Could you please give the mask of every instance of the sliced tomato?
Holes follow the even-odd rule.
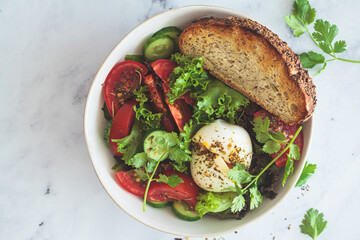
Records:
[[[186,92],[185,94],[180,97],[180,99],[182,99],[188,104],[193,107],[195,105],[195,101],[192,97],[191,99],[190,92]]]
[[[134,123],[135,118],[135,114],[134,107],[136,104],[136,100],[132,99],[132,100],[127,101],[118,111],[112,123],[109,135],[109,141],[110,147],[113,153],[117,156],[123,157],[122,153],[118,152],[117,145],[117,143],[112,141],[112,139],[119,139],[123,138],[127,136],[131,133],[131,130]]]
[[[294,124],[295,125],[290,125],[282,121],[275,116],[264,110],[260,110],[254,114],[254,118],[258,117],[260,116],[263,120],[265,117],[269,117],[270,123],[269,131],[274,132],[276,132],[281,131],[285,136],[288,143],[292,138],[298,129],[300,125]],[[303,135],[302,130],[294,141],[295,144],[299,146],[300,151],[300,155],[302,153],[304,141],[303,139]],[[287,159],[287,153],[289,153],[289,150],[284,154],[278,159],[277,159],[275,163],[277,167],[281,167],[286,165]],[[270,154],[274,159],[286,146],[283,143],[278,153]]]
[[[108,75],[104,83],[103,89],[104,93],[105,102],[111,116],[114,117],[121,106],[133,95],[133,91],[138,88],[144,75],[145,76],[148,71],[148,69],[142,64],[131,60],[127,60],[116,64],[111,70]]]
[[[147,200],[152,201],[180,201],[182,200],[188,203],[190,207],[194,208],[197,202],[197,198],[199,194],[199,188],[190,176],[175,170],[170,170],[162,173],[167,176],[176,175],[181,178],[184,182],[174,187],[174,188],[165,183],[151,182],[147,197]]]
[[[136,170],[131,170],[127,171],[121,171],[115,174],[115,176],[118,182],[123,189],[136,196],[143,197],[144,197],[147,183],[139,178],[138,177],[135,171]]]
[[[187,105],[183,99],[179,99],[175,100],[173,104],[170,104],[166,96],[165,99],[165,100],[175,121],[177,126],[178,126],[180,132],[182,132],[184,127],[189,121],[192,117],[192,113],[190,107]]]
[[[161,59],[152,63],[151,66],[156,74],[166,83],[170,82],[169,75],[173,72],[174,68],[178,66],[177,63],[174,62],[170,60],[165,59]]]
[[[149,90],[150,96],[149,96],[153,103],[154,103],[155,109],[157,112],[162,113],[162,117],[161,120],[164,127],[166,131],[171,132],[175,130],[175,123],[167,106],[164,100],[164,97],[162,93],[158,88],[156,85],[155,80],[152,74],[151,74],[144,77],[144,82],[147,87]]]

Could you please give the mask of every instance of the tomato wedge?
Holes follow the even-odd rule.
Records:
[[[164,127],[166,131],[171,132],[175,130],[175,124],[167,106],[164,101],[164,97],[162,96],[162,92],[160,91],[156,85],[155,80],[152,74],[151,74],[144,77],[144,83],[147,87],[149,90],[150,94],[150,98],[154,104],[155,108],[156,111],[162,113],[162,117],[161,120]]]
[[[178,66],[176,63],[170,60],[165,59],[161,59],[152,63],[151,66],[156,74],[166,83],[170,82],[169,75],[173,72],[174,68]]]
[[[165,98],[165,100],[175,121],[178,127],[180,132],[182,132],[185,125],[189,122],[192,117],[191,109],[190,108],[185,102],[183,99],[179,99],[175,100],[173,104],[170,104],[167,98]]]
[[[132,99],[132,100],[127,101],[118,111],[112,123],[109,135],[109,141],[110,147],[113,153],[117,156],[123,157],[122,153],[118,152],[117,147],[117,143],[112,141],[112,139],[120,139],[125,137],[129,135],[131,132],[132,127],[134,123],[135,118],[135,114],[134,107],[136,104],[136,100]]]
[[[146,181],[141,181],[143,180],[139,179],[135,171],[136,170],[131,170],[127,171],[121,171],[115,174],[115,176],[118,182],[123,189],[136,196],[143,197],[144,197],[146,188]]]
[[[188,203],[190,207],[194,209],[197,202],[197,198],[199,194],[199,188],[190,176],[175,170],[170,170],[162,173],[167,176],[176,175],[181,178],[183,182],[173,188],[166,183],[152,182],[148,191],[147,200],[154,201],[180,201],[182,200]]]
[[[300,125],[296,124],[292,125],[285,123],[279,119],[275,116],[264,110],[260,110],[254,114],[254,118],[255,118],[260,116],[263,120],[265,117],[269,117],[270,123],[269,131],[273,132],[282,131],[285,136],[288,143],[292,138],[298,129]],[[289,153],[289,149],[288,151],[275,161],[276,166],[279,167],[285,166],[287,161],[287,153]],[[300,152],[301,155],[303,148],[303,134],[302,130],[294,141],[295,144],[299,146]],[[278,153],[270,154],[274,159],[286,146],[283,143]]]
[[[138,88],[144,75],[145,76],[148,71],[148,69],[142,64],[131,60],[127,60],[116,64],[111,70],[108,75],[104,83],[103,89],[104,93],[105,102],[111,116],[114,117],[121,106],[133,95],[133,91]]]

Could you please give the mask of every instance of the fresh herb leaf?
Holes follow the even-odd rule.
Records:
[[[231,211],[234,212],[241,210],[245,206],[245,201],[242,195],[246,193],[248,188],[252,189],[252,196],[250,196],[253,202],[253,207],[256,207],[262,200],[261,194],[255,191],[255,187],[257,190],[257,182],[259,178],[268,168],[274,164],[276,160],[277,160],[290,149],[290,147],[298,136],[302,129],[301,125],[294,135],[290,142],[286,143],[286,147],[269,163],[264,167],[258,175],[252,176],[252,180],[244,187],[241,189],[237,182],[241,182],[243,179],[249,180],[243,177],[237,179],[238,177],[237,171],[242,173],[243,167],[238,165],[234,167],[233,169],[236,167],[240,170],[235,169],[233,173],[230,169],[228,172],[229,177],[235,182],[235,186],[236,190],[239,194],[233,201],[232,208],[231,206]],[[268,125],[266,121],[262,121],[259,116],[260,120],[255,118],[253,123],[256,134],[263,133],[265,134],[263,129]],[[284,177],[283,184],[284,185],[288,176],[292,173],[293,169],[293,161],[290,159],[288,159],[285,169],[285,173]],[[274,137],[270,134],[268,136]],[[294,152],[297,150],[293,150]]]
[[[295,0],[294,4],[293,5],[293,16],[294,16],[302,22],[302,24],[306,26],[312,23],[315,19],[316,10],[313,8],[311,8],[311,7],[308,0]]]
[[[284,16],[284,18],[286,22],[291,29],[293,29],[293,33],[295,37],[298,37],[302,35],[306,30],[306,29],[297,18],[296,16],[292,15],[286,15],[288,16]]]
[[[270,133],[273,138],[278,141],[285,141],[286,139],[285,135],[280,131],[279,131],[275,133],[271,132]]]
[[[254,184],[250,189],[249,187],[250,197],[250,210],[252,210],[258,207],[258,205],[262,202],[263,198],[260,192],[257,187],[257,184]]]
[[[200,217],[209,212],[222,212],[230,208],[232,204],[233,200],[237,195],[237,193],[231,192],[218,193],[212,192],[208,192],[204,193],[200,193],[198,197],[198,202],[195,208],[195,210],[199,213]]]
[[[299,149],[298,145],[294,144],[289,144],[289,150],[288,157],[293,160],[299,160],[300,158],[300,147]]]
[[[327,21],[321,20],[323,19],[319,19],[315,21],[314,28],[315,32],[311,34],[315,40],[319,42],[322,42],[328,46],[330,50],[332,48],[331,46],[332,42],[337,35],[338,33],[338,29],[336,25],[332,25]]]
[[[237,196],[233,199],[231,209],[232,212],[236,212],[240,211],[244,208],[246,203],[245,200],[245,199],[242,194]]]
[[[145,152],[135,154],[129,161],[128,164],[131,165],[136,168],[144,168],[147,173],[152,173],[157,162],[154,160],[148,157],[147,156]]]
[[[234,167],[228,171],[228,174],[229,178],[239,185],[250,182],[252,180],[253,176],[245,169],[245,165],[244,165],[240,163],[236,163],[235,167]]]
[[[149,175],[142,170],[140,169],[135,169],[135,172],[139,178],[143,181],[147,181],[149,179]]]
[[[304,185],[307,181],[315,172],[317,165],[315,164],[308,164],[308,162],[306,162],[302,172],[298,181],[297,182],[295,186],[298,187]]]
[[[106,105],[106,104],[105,102],[102,108],[103,114],[104,114],[104,118],[109,121],[113,119],[112,118],[110,114]]]
[[[154,181],[159,182],[165,183],[172,187],[173,188],[179,185],[179,184],[184,182],[181,178],[174,174],[168,177],[168,176],[161,174],[159,174],[159,178],[157,179],[153,179]]]
[[[301,61],[303,65],[304,68],[313,68],[315,65],[320,64],[324,64],[325,62],[325,57],[322,55],[312,51],[309,52],[300,54]]]
[[[259,143],[264,143],[270,140],[271,135],[270,135],[268,130],[269,128],[270,122],[268,117],[265,117],[264,120],[260,117],[256,117],[258,118],[254,118],[253,125],[253,131],[255,132],[257,141],[261,142]]]
[[[304,220],[303,218],[302,223],[300,226],[301,232],[309,236],[313,239],[315,240],[323,231],[326,227],[328,222],[323,219],[324,215],[325,214],[321,213],[316,209],[310,208],[304,216]]]
[[[104,140],[107,146],[110,147],[109,140],[109,136],[111,127],[113,120],[111,119],[108,123],[104,131]]]
[[[345,51],[346,51],[346,47],[347,45],[345,41],[343,40],[339,40],[341,41],[336,41],[334,44],[334,53],[341,53]]]
[[[281,147],[280,143],[276,142],[272,140],[268,140],[270,141],[267,141],[264,145],[262,149],[263,151],[270,154],[278,152],[281,148]]]
[[[136,101],[139,103],[138,106],[134,106],[134,110],[136,114],[136,118],[142,123],[142,129],[147,130],[156,129],[160,128],[161,114],[162,113],[153,113],[147,103],[149,100],[147,96],[146,95],[147,91],[148,91],[146,86],[140,86],[139,88],[134,90],[134,94],[136,98]]]
[[[122,158],[125,162],[126,164],[131,165],[130,161],[131,159],[138,151],[141,147],[142,143],[141,142],[142,136],[143,136],[139,121],[135,120],[134,124],[131,131],[130,135],[127,136],[121,139],[112,139],[112,141],[117,143],[117,147],[119,152],[124,154]]]
[[[294,168],[293,167],[293,162],[294,164],[293,159],[292,161],[289,157],[287,161],[287,163],[286,161],[284,176],[282,181],[282,185],[284,186],[287,180],[288,176],[290,176],[293,172]]]
[[[315,44],[325,53],[331,56],[332,58],[326,60],[321,54],[310,53],[304,53],[300,54],[302,63],[304,68],[312,68],[318,64],[323,64],[322,68],[315,75],[319,74],[324,71],[329,61],[337,60],[354,63],[360,63],[360,61],[345,59],[337,57],[335,53],[343,53],[346,49],[346,43],[344,40],[336,41],[333,45],[332,43],[337,35],[339,30],[335,24],[331,24],[327,21],[320,19],[316,19],[314,26],[314,32],[310,33],[308,26],[314,22],[316,13],[315,9],[310,6],[308,0],[295,0],[293,6],[293,14],[291,15],[284,16],[285,21],[288,25],[293,31],[294,36],[299,37],[305,32],[307,32]]]

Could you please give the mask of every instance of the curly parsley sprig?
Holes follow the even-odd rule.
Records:
[[[334,40],[338,33],[338,27],[334,24],[329,24],[331,22],[320,19],[315,20],[316,11],[313,7],[312,9],[308,0],[295,0],[293,4],[293,10],[291,15],[284,16],[284,18],[289,27],[293,29],[293,33],[295,37],[300,37],[306,31],[315,44],[325,53],[333,58],[327,59],[321,54],[311,51],[300,54],[301,61],[304,68],[312,68],[316,65],[323,64],[322,69],[316,73],[316,75],[322,72],[326,67],[328,62],[338,60],[353,63],[360,63],[360,61],[341,58],[336,55],[337,54],[346,51],[347,44],[344,40],[340,40],[333,43]],[[308,27],[314,22],[315,21],[314,28],[315,32],[311,33]]]
[[[241,211],[245,205],[245,199],[243,195],[249,190],[250,192],[250,208],[251,210],[258,207],[259,203],[261,203],[263,199],[260,192],[257,187],[257,181],[261,175],[283,155],[289,150],[287,163],[285,167],[285,171],[282,185],[284,185],[289,175],[291,175],[293,171],[293,160],[300,160],[300,151],[298,146],[294,142],[297,137],[302,130],[302,126],[299,127],[290,142],[285,142],[285,136],[279,132],[275,133],[269,132],[269,120],[266,116],[264,120],[259,117],[254,119],[254,130],[256,134],[256,138],[260,143],[265,143],[262,150],[267,153],[274,153],[274,150],[279,149],[275,153],[281,149],[280,143],[287,146],[256,176],[251,175],[246,169],[244,165],[237,163],[235,167],[229,170],[228,174],[231,180],[235,181],[235,187],[239,195],[234,198],[231,210],[233,212]],[[245,183],[247,185],[241,188]]]

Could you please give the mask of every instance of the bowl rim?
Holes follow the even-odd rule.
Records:
[[[138,24],[122,37],[118,42],[109,52],[102,62],[96,73],[94,77],[87,93],[87,97],[84,108],[83,117],[83,128],[87,149],[91,162],[94,171],[100,183],[107,194],[112,200],[121,210],[134,219],[150,228],[154,229],[158,231],[172,235],[181,236],[185,235],[168,231],[155,227],[143,222],[135,216],[129,213],[121,206],[117,203],[104,185],[95,167],[89,147],[89,137],[86,130],[86,119],[85,117],[88,110],[89,101],[88,97],[94,86],[94,83],[100,71],[109,57],[125,38],[146,22],[158,16],[172,11],[176,11],[181,9],[192,8],[202,8],[219,9],[236,12],[250,19],[254,20],[253,18],[239,11],[233,9],[220,6],[212,5],[187,5],[163,11],[154,15]],[[198,238],[205,237],[214,237],[227,234],[241,229],[250,224],[258,221],[266,216],[283,202],[286,197],[291,191],[294,187],[301,174],[301,173],[296,176],[296,180],[291,183],[289,190],[285,195],[277,201],[265,212],[251,221],[219,233],[215,233],[207,235],[191,235],[185,237],[194,237]],[[314,115],[306,122],[309,126],[308,148],[304,156],[304,160],[298,166],[302,169],[304,168],[307,156],[311,145],[314,128]]]

